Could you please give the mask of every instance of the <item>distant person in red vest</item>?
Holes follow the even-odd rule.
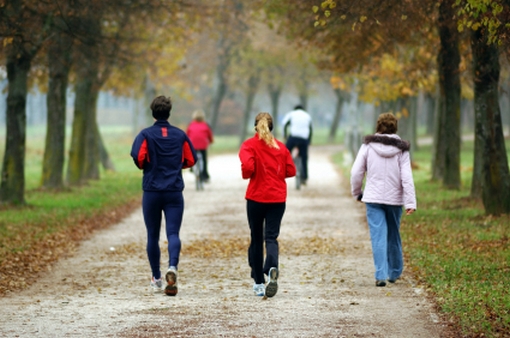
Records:
[[[199,109],[194,112],[192,116],[192,120],[188,127],[186,132],[193,145],[194,149],[202,155],[203,161],[203,169],[201,173],[201,177],[204,182],[208,182],[210,178],[208,171],[207,160],[207,150],[209,145],[213,143],[213,134],[212,130],[205,120],[205,115],[203,110]]]

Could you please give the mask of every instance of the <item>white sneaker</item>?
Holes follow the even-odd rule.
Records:
[[[275,266],[269,269],[268,276],[269,280],[268,282],[265,291],[265,296],[270,297],[272,297],[277,293],[278,287],[277,281],[278,277],[278,270]]]
[[[162,292],[163,290],[163,283],[162,278],[156,279],[153,277],[152,277],[150,285],[154,292]]]
[[[177,271],[176,267],[172,266],[167,270],[165,277],[167,284],[165,288],[165,294],[169,296],[174,296],[176,295],[178,291],[177,284]]]
[[[265,294],[265,286],[262,282],[261,284],[254,284],[253,286],[253,290],[256,296],[264,296]]]

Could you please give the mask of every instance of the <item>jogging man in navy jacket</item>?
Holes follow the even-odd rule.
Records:
[[[181,246],[179,234],[183,217],[184,203],[183,195],[184,183],[182,175],[182,170],[193,166],[197,160],[195,150],[185,132],[180,129],[169,124],[168,120],[172,106],[171,99],[164,96],[157,96],[150,105],[155,122],[152,126],[142,130],[135,139],[132,147],[131,154],[135,164],[138,168],[143,170],[143,195],[142,206],[144,219],[147,231],[147,249],[148,258],[152,272],[151,287],[156,291],[161,291],[163,287],[160,265],[160,258],[161,254],[159,244],[162,213],[165,215],[166,231],[168,243],[169,263],[165,277],[167,282],[165,289],[167,295],[173,296],[177,295],[177,270]]]

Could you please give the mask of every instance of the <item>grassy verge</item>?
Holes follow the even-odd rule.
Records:
[[[80,187],[75,187],[56,192],[39,189],[44,140],[44,131],[40,128],[29,128],[26,155],[26,206],[14,207],[3,207],[0,212],[0,295],[25,287],[35,280],[34,274],[50,269],[56,260],[71,253],[79,242],[88,237],[97,229],[106,227],[117,222],[129,214],[140,205],[141,189],[141,175],[132,163],[129,154],[132,137],[131,133],[121,128],[110,128],[102,132],[115,167],[115,172],[101,172],[101,179]]]
[[[413,171],[418,201],[418,211],[410,217],[403,216],[401,232],[406,259],[406,270],[411,273],[433,293],[440,310],[451,324],[465,337],[510,337],[510,293],[509,289],[510,267],[510,215],[495,217],[486,216],[481,201],[470,199],[470,185],[472,174],[473,142],[464,142],[461,156],[461,167],[463,186],[459,191],[444,190],[438,182],[431,182],[430,165],[431,147],[423,147],[412,156],[417,168]],[[340,165],[341,157],[337,155],[335,161]],[[510,151],[510,141],[506,148]],[[343,169],[348,175],[348,167]]]

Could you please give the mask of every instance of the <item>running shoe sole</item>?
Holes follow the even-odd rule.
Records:
[[[278,276],[278,269],[274,267],[270,269],[268,274],[269,280],[267,286],[266,284],[265,295],[267,297],[272,297],[277,294],[278,286],[277,282]]]
[[[170,296],[174,296],[176,295],[178,291],[177,284],[177,276],[174,270],[168,270],[165,276],[167,282],[167,286],[166,286],[164,291],[166,295]]]

